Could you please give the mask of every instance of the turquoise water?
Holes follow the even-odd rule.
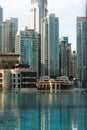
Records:
[[[0,93],[0,130],[87,130],[87,94],[83,94],[73,93],[75,94],[69,93],[54,94],[44,93],[46,94],[38,93],[33,94],[27,93]]]

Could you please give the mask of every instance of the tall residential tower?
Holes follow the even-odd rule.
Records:
[[[40,62],[39,64],[40,60],[40,56],[39,52],[41,51],[39,51],[40,45],[40,35],[38,33],[31,29],[29,29],[26,27],[25,29],[19,32],[16,36],[15,52],[19,54],[20,54],[20,59],[18,60],[28,64],[30,67],[31,68],[36,72],[37,72],[37,77],[39,77],[40,73]]]
[[[18,19],[16,18],[12,18],[8,20],[7,20],[4,22],[0,22],[0,54],[6,53],[9,52],[13,52],[14,54],[15,50],[15,36],[18,30]]]
[[[41,38],[41,76],[55,75],[58,76],[59,72],[59,22],[58,17],[55,17],[55,14],[50,14],[43,18],[42,23]]]
[[[68,76],[68,78],[71,74],[71,45],[72,44],[68,43],[68,37],[62,37],[60,40],[60,46],[59,44],[60,50],[60,75],[63,76]]]
[[[86,17],[77,17],[77,67],[78,77],[80,81],[81,82],[83,87],[87,87],[87,21]]]
[[[38,32],[39,33],[41,33],[41,19],[44,17],[48,14],[47,5],[47,0],[31,0],[31,28]]]
[[[78,77],[80,81],[80,82],[82,85],[82,87],[86,87],[87,89],[87,0],[86,1],[86,16],[82,17],[77,17],[77,69]]]

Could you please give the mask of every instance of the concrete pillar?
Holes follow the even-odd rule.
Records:
[[[45,90],[47,90],[47,84],[45,84]]]
[[[61,85],[59,82],[59,92],[60,94]]]
[[[11,89],[11,72],[8,70],[3,70],[3,83],[2,81],[3,87],[2,85],[3,89]]]
[[[55,83],[55,93],[57,93],[57,83]]]
[[[52,93],[52,83],[50,83],[50,93]]]

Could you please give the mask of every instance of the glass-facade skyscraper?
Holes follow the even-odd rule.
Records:
[[[57,17],[55,17],[55,14],[50,14],[43,18],[42,22],[41,37],[41,76],[55,75],[58,76],[59,72],[59,22]]]
[[[12,52],[15,53],[15,37],[18,30],[18,19],[16,18],[12,18],[8,20],[6,20],[8,32],[8,52]]]
[[[87,80],[87,18],[85,17],[77,17],[77,67],[78,77],[82,85],[82,87],[87,87],[87,82],[86,84]]]
[[[62,37],[60,40],[60,76],[68,76],[68,78],[71,74],[71,45],[72,44],[68,43],[68,37]]]
[[[31,0],[31,28],[38,32],[39,33],[41,33],[41,19],[44,17],[48,14],[47,5],[47,0]]]
[[[6,22],[0,22],[0,54],[7,53],[8,51],[8,47],[9,49],[8,44],[9,46],[8,41],[8,27]]]
[[[40,73],[40,62],[39,64],[40,58],[39,60],[40,56],[39,52],[40,44],[40,35],[38,33],[31,29],[29,29],[26,27],[25,29],[19,32],[16,36],[16,41],[15,52],[21,55],[20,56],[20,57],[19,61],[21,61],[29,65],[31,69],[32,68],[36,73],[37,71],[37,77],[39,77]]]
[[[0,22],[3,21],[3,9],[0,5]]]
[[[16,18],[12,18],[8,20],[7,20],[4,22],[0,22],[0,52],[1,54],[5,53],[10,52],[14,53],[15,51],[15,36],[18,30],[18,19]]]

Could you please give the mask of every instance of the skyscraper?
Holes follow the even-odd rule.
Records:
[[[43,18],[42,23],[41,38],[41,76],[55,75],[58,76],[59,72],[59,22],[57,17],[55,17],[55,14],[50,14]]]
[[[14,54],[15,50],[15,37],[18,30],[18,19],[16,18],[11,18],[10,20],[6,20],[8,32],[8,50],[9,52],[13,52]]]
[[[76,51],[73,51],[71,55],[71,64],[72,62],[71,67],[72,65],[71,69],[72,67],[72,74],[76,79],[77,77],[77,58]]]
[[[0,5],[0,22],[3,21],[3,9]]]
[[[3,20],[3,10],[1,6],[0,7],[0,54],[2,50],[2,48],[1,50],[2,46],[1,44],[2,40],[2,30],[1,23]]]
[[[39,33],[41,33],[41,19],[44,17],[48,14],[47,5],[47,0],[31,0],[31,28],[38,32]]]
[[[6,22],[0,22],[0,54],[2,54],[8,52],[8,45],[9,47],[8,42],[8,27]]]
[[[40,73],[40,62],[39,64],[40,58],[39,60],[40,56],[39,51],[40,46],[39,48],[40,44],[40,35],[38,33],[31,29],[29,29],[26,27],[25,29],[19,32],[16,36],[15,52],[19,54],[20,54],[20,59],[18,60],[25,62],[23,63],[27,63],[30,67],[31,68],[36,72],[37,72],[37,77],[39,77]]]
[[[68,43],[68,37],[62,37],[60,40],[60,75],[63,76],[68,76],[68,78],[71,74],[71,45],[72,44]]]
[[[77,69],[78,77],[81,83],[82,83],[82,87],[87,87],[87,18],[85,17],[77,17]]]
[[[15,36],[17,32],[18,28],[18,19],[16,18],[12,18],[9,20],[4,21],[6,22],[0,22],[0,52],[1,54],[9,52],[13,52],[14,54],[15,50]]]

